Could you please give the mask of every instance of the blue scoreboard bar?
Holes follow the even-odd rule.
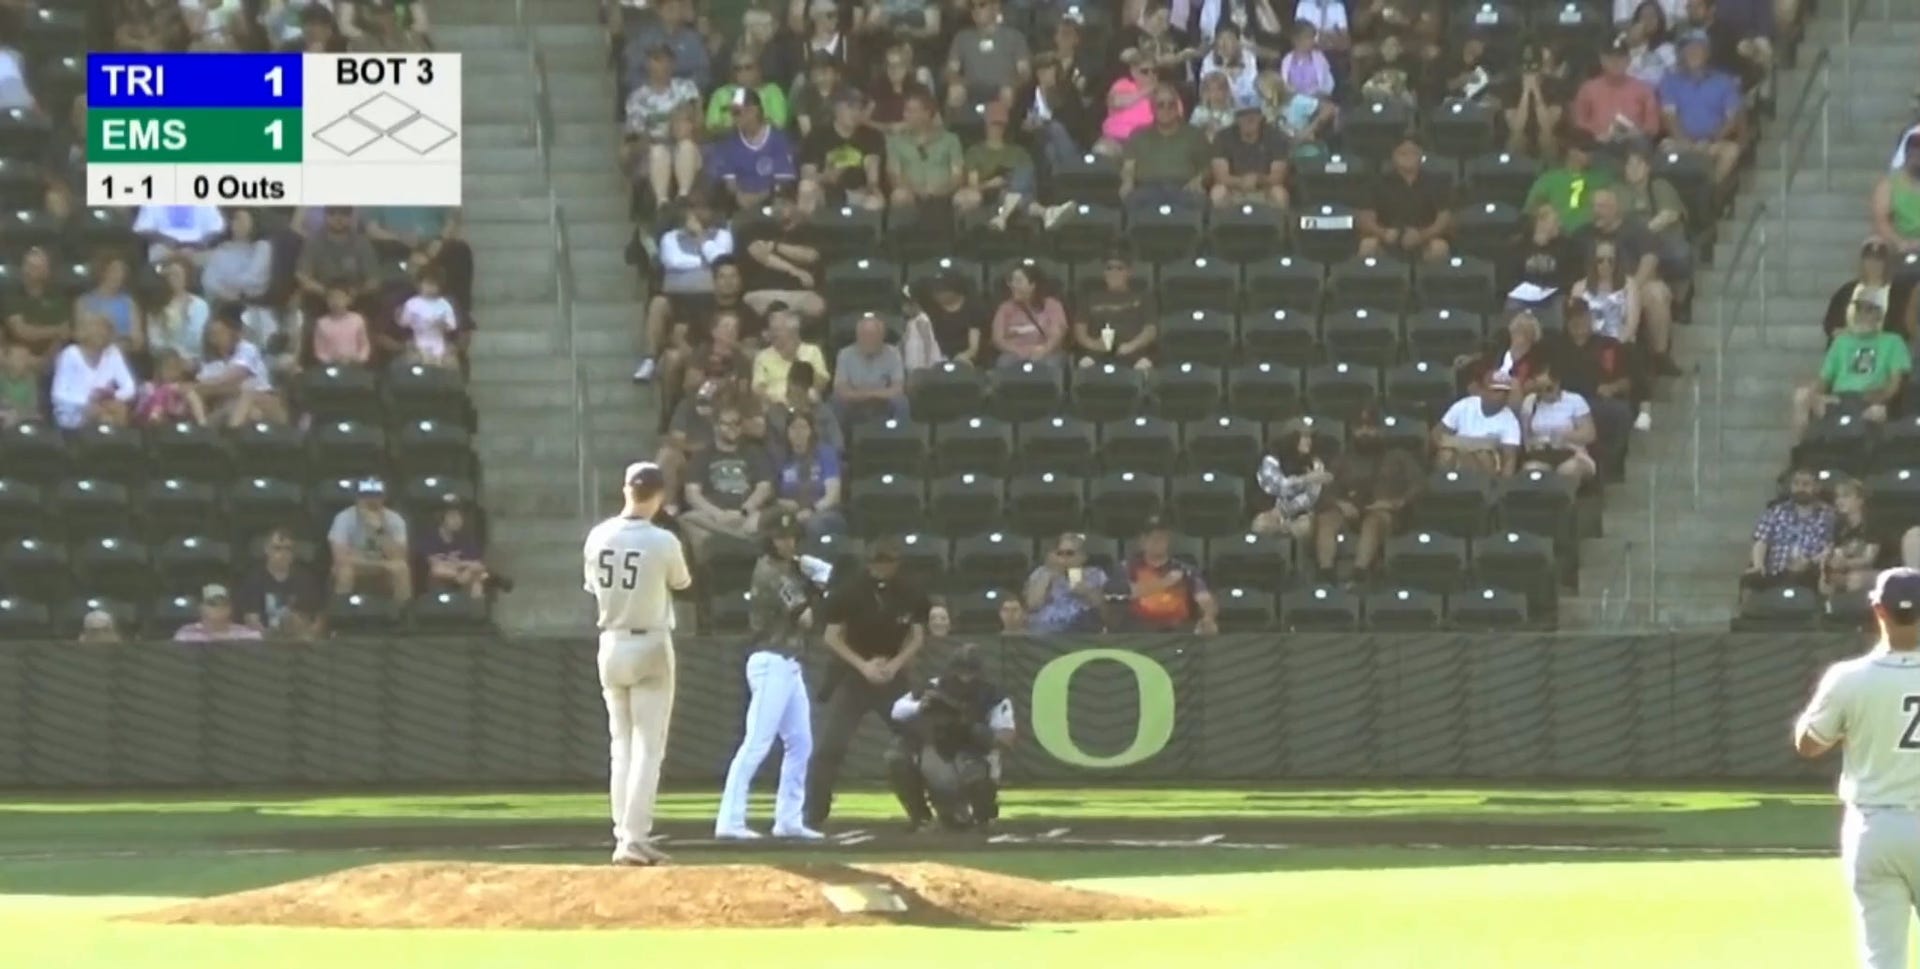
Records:
[[[87,58],[88,109],[135,108],[300,108],[305,88],[301,53],[276,54],[226,53],[215,55],[188,53],[91,53]]]

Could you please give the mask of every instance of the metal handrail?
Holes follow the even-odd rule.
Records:
[[[570,236],[565,215],[553,186],[554,169],[552,155],[557,132],[548,67],[544,53],[525,18],[525,0],[516,3],[528,47],[535,90],[535,141],[548,191],[547,203],[555,278],[555,319],[564,342],[569,368],[571,416],[574,431],[573,454],[576,476],[576,519],[589,522],[593,505],[588,483],[589,448],[586,415],[588,409],[586,379],[578,348],[576,315],[574,309],[576,286],[571,255]]]

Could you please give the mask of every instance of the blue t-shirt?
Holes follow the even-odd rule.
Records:
[[[1683,70],[1670,71],[1661,81],[1658,91],[1659,99],[1663,107],[1675,113],[1682,134],[1693,141],[1703,141],[1713,138],[1740,109],[1742,102],[1739,82],[1729,74],[1708,70],[1694,76]]]
[[[751,145],[736,131],[729,133],[714,143],[711,169],[718,180],[733,179],[737,191],[753,194],[768,194],[782,181],[790,182],[797,179],[794,150],[785,133],[769,125],[759,145]]]
[[[804,507],[811,507],[823,497],[826,482],[840,477],[839,459],[832,448],[816,447],[810,469],[803,469],[800,462],[790,459],[780,468],[777,490],[779,498],[798,502]]]

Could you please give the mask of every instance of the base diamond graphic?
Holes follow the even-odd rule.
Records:
[[[456,134],[453,130],[421,114],[390,133],[389,137],[418,154],[425,155],[454,138]]]
[[[390,133],[419,112],[410,105],[388,93],[381,93],[353,109],[349,114],[385,133]]]
[[[381,138],[382,133],[370,125],[348,115],[315,132],[315,140],[330,147],[344,155],[352,156]]]

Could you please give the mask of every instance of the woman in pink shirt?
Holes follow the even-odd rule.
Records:
[[[1111,86],[1107,96],[1108,114],[1102,125],[1102,137],[1095,143],[1095,150],[1105,155],[1119,155],[1124,142],[1136,132],[1152,124],[1152,96],[1161,83],[1150,55],[1130,48],[1121,57],[1129,67],[1128,74],[1117,79]]]
[[[1010,297],[999,306],[992,323],[992,339],[999,352],[999,366],[1012,367],[1028,362],[1059,364],[1063,361],[1061,350],[1067,330],[1066,313],[1058,300],[1039,291],[1039,281],[1032,268],[1018,267],[1011,271],[1006,279]]]
[[[365,318],[351,308],[351,294],[344,288],[336,286],[327,290],[327,312],[316,321],[314,331],[314,354],[317,361],[324,365],[365,365],[371,357],[371,348]]]

